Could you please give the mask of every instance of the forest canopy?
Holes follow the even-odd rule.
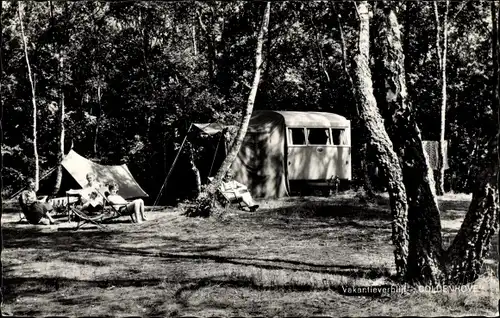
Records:
[[[1,79],[3,183],[2,196],[8,196],[20,189],[24,178],[33,175],[36,160],[33,156],[32,90],[36,95],[37,143],[41,176],[57,164],[61,141],[60,118],[64,118],[64,151],[72,149],[103,164],[126,163],[144,189],[155,198],[172,164],[184,136],[191,123],[216,121],[237,126],[245,107],[253,77],[255,46],[264,8],[263,3],[250,1],[222,2],[90,2],[23,2],[21,7],[14,1],[2,1],[1,20]],[[254,109],[326,111],[343,115],[352,121],[353,175],[356,180],[363,177],[360,150],[366,142],[347,71],[353,67],[352,60],[357,43],[358,17],[352,2],[274,2],[263,52],[262,73]],[[494,93],[495,78],[492,51],[492,19],[489,1],[450,2],[449,10],[447,58],[447,94],[445,138],[448,142],[448,169],[445,174],[445,191],[471,192],[477,172],[475,168],[487,153],[486,143],[495,133],[496,126],[493,115],[496,105]],[[398,5],[397,13],[401,26],[409,102],[413,105],[416,120],[424,140],[440,140],[441,76],[436,39],[435,13],[432,2],[405,1]],[[191,196],[193,184],[171,182],[165,190],[164,202]],[[172,174],[172,180],[194,180],[186,160],[180,160]],[[203,170],[211,162],[214,148],[194,148],[195,158]],[[378,41],[377,34],[372,34],[371,41]],[[29,77],[27,59],[32,70]],[[443,7],[438,7],[439,14],[443,14]]]

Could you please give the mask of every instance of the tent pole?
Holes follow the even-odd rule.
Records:
[[[192,127],[192,123],[191,123],[182,143],[178,152],[170,169],[159,192],[154,202],[154,205],[152,206],[156,206],[163,191],[163,190],[167,183],[173,169],[174,168],[177,161],[181,152],[186,141],[189,133]]]

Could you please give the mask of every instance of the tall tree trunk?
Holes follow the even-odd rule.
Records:
[[[260,31],[258,35],[255,57],[255,67],[254,78],[247,102],[247,105],[238,131],[235,140],[232,144],[229,152],[219,169],[212,183],[211,182],[205,191],[200,194],[197,210],[194,214],[204,214],[209,213],[214,204],[215,193],[223,178],[229,170],[239,151],[246,133],[253,110],[254,103],[259,86],[262,61],[262,49],[264,40],[268,27],[270,16],[270,3],[269,0],[266,4]]]
[[[432,174],[427,165],[427,159],[424,154],[419,130],[415,123],[410,106],[406,99],[406,86],[404,72],[404,58],[397,20],[390,2],[378,2],[381,11],[376,14],[380,17],[378,33],[381,38],[376,41],[382,63],[377,72],[385,75],[383,104],[389,116],[386,120],[396,150],[400,155],[400,161],[402,165],[409,206],[409,247],[407,281],[428,284],[446,283],[451,284],[468,284],[477,278],[492,237],[498,225],[498,191],[495,184],[498,167],[498,159],[494,154],[498,139],[493,139],[488,145],[490,157],[484,160],[485,165],[477,180],[472,201],[462,226],[449,249],[445,252],[442,245],[440,218],[433,190]]]
[[[491,241],[498,227],[499,216],[497,176],[498,172],[498,157],[494,154],[498,148],[498,135],[488,143],[489,157],[484,160],[485,166],[477,178],[475,188],[470,206],[460,229],[449,248],[446,255],[447,277],[447,282],[451,284],[464,284],[469,283],[477,279],[485,257],[489,251]]]
[[[376,13],[378,38],[375,40],[377,73],[382,75],[383,83],[377,83],[379,95],[379,105],[385,118],[385,124],[392,141],[402,167],[404,181],[409,207],[408,214],[409,222],[408,226],[409,236],[408,270],[406,280],[424,283],[436,283],[442,280],[442,270],[441,261],[443,252],[442,245],[440,214],[434,191],[434,179],[424,152],[420,131],[416,123],[411,106],[407,98],[407,94],[403,45],[400,32],[400,27],[395,12],[395,3],[387,1],[380,1]]]
[[[58,151],[57,162],[58,166],[57,168],[55,186],[54,184],[53,194],[59,192],[62,180],[63,170],[61,164],[64,158],[64,153],[65,125],[64,127],[65,109],[64,88],[63,82],[64,62],[63,53],[61,52],[59,57],[60,61],[59,65],[60,69],[59,72],[60,76],[59,81],[59,95],[60,99],[59,112],[59,128]]]
[[[492,106],[495,117],[498,117],[498,112],[499,102],[498,98],[499,94],[499,87],[498,82],[500,74],[499,69],[498,39],[499,25],[500,22],[498,18],[499,12],[497,1],[491,1],[490,5],[492,20],[492,47],[493,69],[493,75],[494,83],[492,101]]]
[[[93,148],[93,154],[96,159],[98,156],[98,151],[97,147],[99,132],[99,128],[101,120],[102,112],[102,106],[101,101],[102,97],[101,88],[101,83],[99,78],[97,85],[97,100],[99,108],[99,111],[96,117],[96,124],[94,133]]]
[[[208,56],[208,69],[211,82],[215,81],[216,76],[215,71],[216,73],[215,67],[216,51],[214,40],[213,27],[209,29],[203,21],[202,13],[198,10],[197,12],[199,24],[205,36],[207,42],[209,58]],[[214,14],[212,10],[212,26],[213,26]]]
[[[497,126],[498,133],[497,138],[497,163],[500,168],[500,42],[499,44],[500,38],[499,34],[500,28],[500,7],[496,6],[493,14],[497,17],[495,26],[496,30],[496,37],[494,38],[496,53],[496,66],[497,66],[495,82],[496,84],[495,94],[497,98],[496,108]],[[497,171],[497,192],[500,191],[500,171]],[[497,246],[500,246],[500,235],[497,235],[498,239]],[[500,276],[500,266],[497,269],[497,277]],[[499,308],[500,306],[500,299],[499,301]],[[496,1],[493,2],[496,4]]]
[[[4,78],[3,77],[3,31],[2,33],[3,27],[3,1],[0,1],[0,79]],[[0,107],[0,135],[3,138],[3,108],[4,107]],[[3,189],[3,184],[2,169],[0,169],[0,189]],[[3,167],[3,155],[0,155],[0,167]],[[2,96],[3,90],[3,85],[0,85],[0,96]],[[3,200],[1,195],[0,198],[0,202],[3,207]],[[3,286],[3,282],[0,278],[0,282]],[[2,142],[3,145],[3,140],[4,139],[0,139]],[[0,100],[0,102],[3,106],[3,104]]]
[[[193,49],[193,53],[195,57],[197,54],[197,44],[196,31],[196,27],[194,24],[192,27],[192,33]]]
[[[500,131],[496,137],[491,139],[487,145],[488,153],[487,157],[482,160],[484,167],[482,172],[478,174],[471,204],[460,229],[447,252],[448,281],[457,284],[464,284],[473,281],[478,277],[484,258],[489,251],[491,240],[498,228],[499,214],[498,190],[500,186],[500,175],[498,170],[500,165]],[[498,18],[499,10],[495,0],[491,4],[492,22],[493,26],[492,39],[494,74],[494,100],[492,104],[494,108],[494,113],[500,130],[500,98],[499,57],[498,31],[500,22]]]
[[[445,5],[446,6],[442,24],[440,23],[437,0],[433,2],[434,7],[436,30],[436,47],[438,55],[441,77],[440,83],[441,85],[441,96],[440,119],[439,139],[438,150],[438,163],[439,163],[436,177],[437,181],[436,185],[437,195],[444,195],[444,173],[445,169],[444,165],[445,151],[445,135],[446,119],[447,97],[447,79],[446,75],[447,53],[448,29],[448,22],[449,0],[446,0]],[[443,39],[441,40],[441,33]]]
[[[360,154],[360,161],[362,172],[361,178],[365,192],[369,200],[373,199],[375,195],[371,176],[368,170],[368,150],[369,146],[367,143],[367,135],[366,128],[362,127],[359,134],[360,138]],[[349,89],[352,94],[351,96],[354,101],[356,98],[356,93],[354,89],[353,79],[352,78],[348,68],[348,61],[344,33],[341,16],[335,1],[329,1],[330,6],[338,27],[342,56],[342,65],[344,73],[349,83]],[[359,111],[357,106],[355,115],[359,117]]]
[[[37,147],[37,112],[36,95],[34,79],[32,73],[28,55],[27,42],[25,34],[24,29],[22,14],[22,3],[20,0],[18,3],[18,14],[20,22],[21,34],[23,45],[25,58],[28,70],[28,75],[30,83],[32,96],[32,105],[33,135],[33,151],[34,155],[35,167],[34,177],[37,191],[39,187],[39,159]]]
[[[215,178],[217,180],[221,180],[227,172],[235,159],[239,151],[246,133],[253,110],[255,100],[259,85],[262,62],[262,49],[265,35],[267,31],[270,15],[270,2],[267,1],[261,28],[258,36],[255,60],[255,67],[254,78],[247,102],[247,104],[244,115],[243,115],[241,124],[237,133],[235,141],[232,145],[231,149],[222,164]]]
[[[411,71],[411,62],[409,58],[410,54],[409,55],[410,49],[410,37],[412,26],[412,21],[413,17],[411,11],[412,2],[406,1],[404,4],[405,21],[404,30],[405,34],[404,35],[404,43],[403,50],[405,58],[404,64],[405,68],[405,74],[406,82],[410,81],[408,75]]]
[[[406,197],[406,191],[403,182],[403,174],[396,153],[394,152],[392,143],[385,129],[382,117],[379,113],[373,90],[371,74],[369,63],[370,58],[369,53],[370,38],[369,23],[369,10],[367,1],[361,1],[357,4],[359,15],[359,22],[360,26],[359,35],[359,52],[355,58],[355,67],[353,71],[353,80],[361,119],[369,132],[368,137],[372,149],[380,167],[388,178],[388,187],[392,216],[392,239],[395,246],[395,262],[398,275],[402,277],[406,275],[407,266],[408,244],[407,215],[408,207]]]

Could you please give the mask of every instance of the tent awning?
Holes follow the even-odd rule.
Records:
[[[193,123],[193,125],[205,133],[209,135],[213,135],[218,133],[222,131],[224,128],[228,128],[231,126],[223,125],[217,122],[212,122],[214,123]]]
[[[119,187],[119,191],[118,193],[126,199],[142,197],[148,197],[148,194],[144,191],[133,177],[126,164],[118,165],[101,165],[93,162],[85,158],[74,151],[72,149],[66,156],[62,162],[62,165],[82,188],[87,184],[86,175],[89,173],[94,173],[98,181],[105,184],[113,181],[117,183]]]

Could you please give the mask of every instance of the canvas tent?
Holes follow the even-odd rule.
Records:
[[[66,191],[70,189],[81,189],[87,184],[86,175],[89,173],[94,173],[100,182],[105,183],[113,181],[117,183],[119,187],[119,194],[126,199],[145,197],[149,195],[144,191],[133,177],[126,164],[118,165],[101,165],[84,158],[73,150],[71,150],[65,157],[62,162],[63,170],[63,176],[59,192],[54,196],[61,197],[65,196]],[[41,182],[38,194],[51,194],[55,179],[55,171],[45,180]]]
[[[351,180],[350,149],[350,121],[339,115],[323,112],[273,111],[254,111],[250,120],[249,126],[242,145],[237,157],[231,167],[236,180],[248,186],[253,196],[262,198],[283,197],[289,194],[291,185],[304,182],[324,182],[330,178],[337,176],[342,179]],[[222,130],[224,126],[216,123],[210,124],[194,124],[206,134],[214,134]],[[301,133],[303,137],[303,144],[297,141]],[[321,140],[313,140],[314,135],[319,136]]]

